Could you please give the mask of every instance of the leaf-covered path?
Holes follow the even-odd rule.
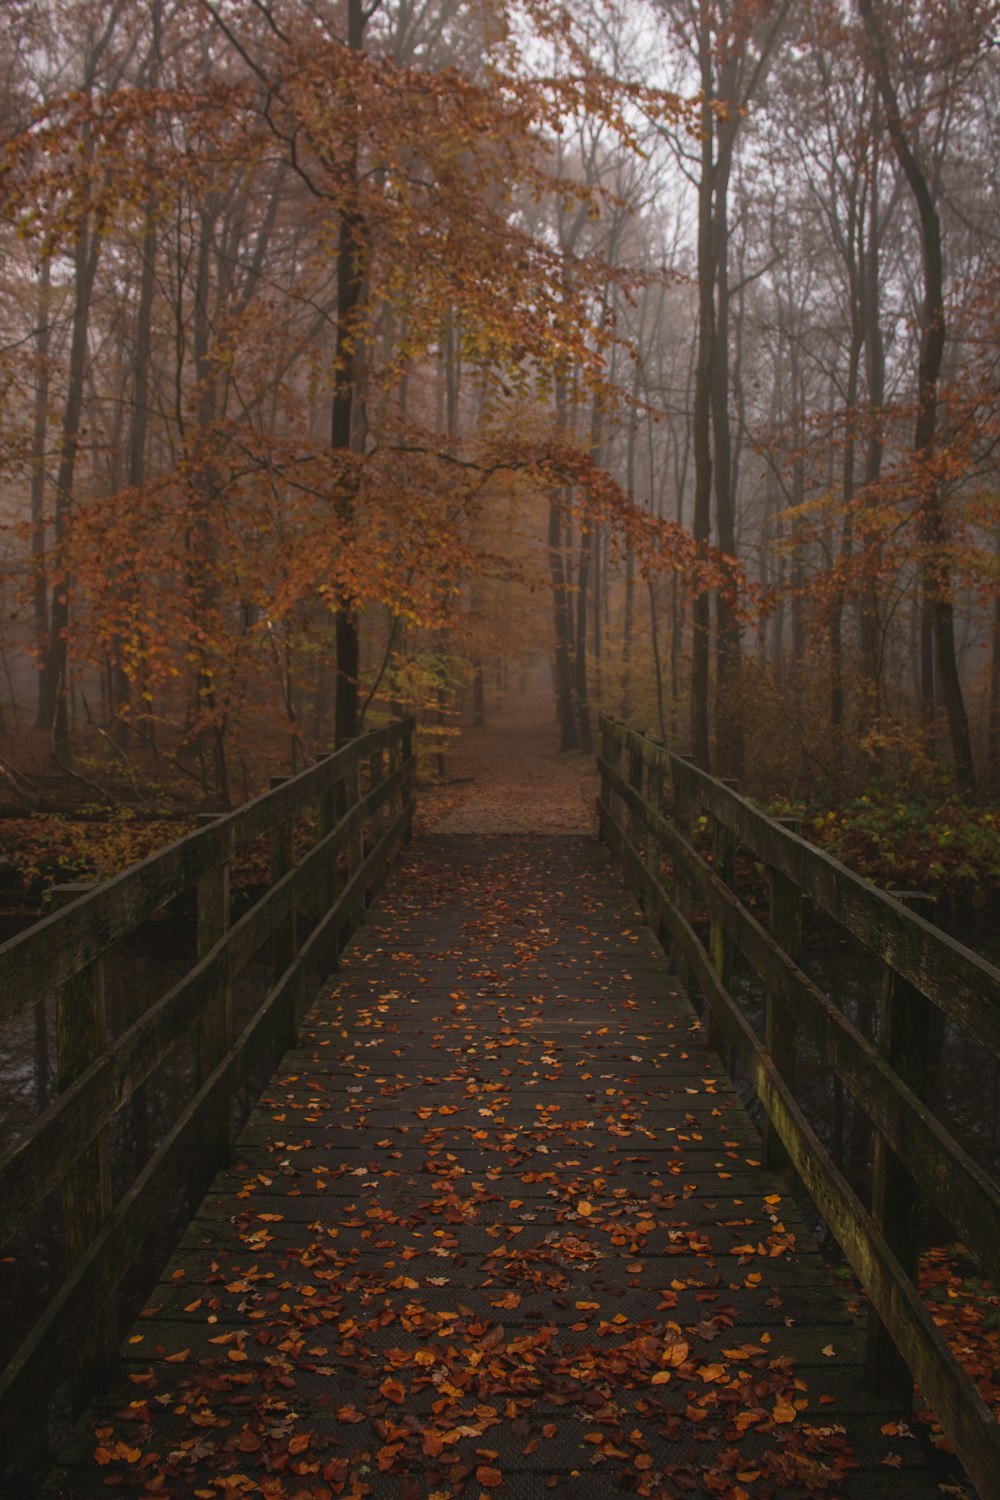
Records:
[[[126,1345],[126,1374],[46,1493],[83,1500],[106,1493],[164,1496],[374,1497],[682,1495],[908,1497],[936,1494],[911,1439],[882,1432],[889,1416],[862,1392],[861,1341],[791,1200],[759,1164],[759,1140],[640,918],[608,870],[605,853],[585,838],[432,836],[418,842],[240,1138],[238,1164],[219,1178]]]

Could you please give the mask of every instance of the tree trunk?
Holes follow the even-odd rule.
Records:
[[[578,730],[573,701],[573,626],[570,581],[568,574],[569,540],[564,534],[563,512],[565,497],[555,495],[550,499],[548,536],[548,558],[553,599],[554,660],[553,673],[558,724],[560,728],[560,748],[564,751],[579,748]],[[558,437],[565,437],[568,423],[568,396],[564,380],[558,376],[555,383],[556,428]]]
[[[576,633],[574,657],[574,690],[579,742],[580,748],[589,754],[593,748],[593,741],[589,697],[587,665],[587,640],[593,554],[593,527],[588,523],[582,527],[577,576],[576,619]],[[598,396],[594,395],[591,414],[590,455],[595,464],[600,464],[603,441],[602,412]]]
[[[867,246],[862,250],[860,287],[868,408],[868,430],[864,466],[864,485],[870,497],[880,478],[884,449],[882,411],[885,399],[885,355],[880,318],[880,293],[881,223],[878,192],[880,121],[879,102],[877,96],[873,105],[871,127],[873,156],[870,178]],[[876,730],[882,718],[882,689],[883,659],[878,588],[878,543],[866,537],[868,555],[860,618],[861,655],[869,678],[871,695],[870,723]],[[881,758],[876,735],[875,748],[876,764],[880,764]]]
[[[347,137],[344,154],[350,206],[342,213],[336,263],[337,285],[337,322],[335,346],[335,383],[331,419],[331,449],[347,456],[355,451],[357,425],[353,417],[360,363],[357,335],[364,282],[364,222],[358,204],[359,180],[359,145],[356,138]],[[335,744],[339,747],[358,733],[360,639],[356,600],[344,596],[337,602],[335,635],[337,676],[335,699]],[[339,519],[348,529],[354,524],[358,484],[354,467],[347,466],[338,478],[334,504]],[[348,0],[348,47],[353,51],[362,52],[367,16],[361,0]]]
[[[46,569],[45,486],[49,391],[49,353],[51,338],[50,312],[51,264],[49,256],[43,253],[39,269],[35,346],[37,363],[34,412],[31,491],[31,543],[33,570],[33,600],[35,648],[40,669],[37,683],[36,728],[51,727],[53,705],[47,699],[44,665],[49,650],[50,638]]]
[[[933,641],[933,662],[947,716],[956,773],[964,791],[975,792],[975,776],[969,729],[956,659],[950,572],[947,556],[950,532],[943,498],[934,472],[939,378],[946,338],[943,286],[943,260],[940,221],[927,176],[907,137],[890,71],[881,23],[870,0],[856,0],[873,52],[876,77],[885,110],[889,136],[914,200],[920,221],[924,284],[918,376],[917,411],[913,447],[917,480],[923,490],[920,533],[926,552],[922,563],[921,686],[924,705],[933,708],[933,672],[927,647]]]
[[[579,747],[589,754],[593,747],[589,700],[587,669],[587,632],[592,554],[592,534],[588,525],[582,528],[577,573],[576,616],[576,630],[573,665],[573,680]]]
[[[49,618],[49,643],[41,690],[42,726],[51,731],[54,754],[65,763],[70,760],[68,654],[71,579],[65,574],[62,554],[74,502],[73,493],[82,414],[87,362],[90,309],[100,250],[100,234],[86,214],[81,222],[74,252],[74,300],[66,401],[63,417],[60,453],[55,490],[53,533],[58,576],[53,584]]]
[[[862,344],[860,320],[855,302],[852,306],[852,336],[848,359],[847,398],[847,433],[844,445],[841,484],[843,512],[839,553],[841,563],[845,568],[853,550],[853,505],[855,489],[855,438]],[[845,709],[845,694],[843,660],[843,621],[845,601],[845,586],[842,579],[838,584],[831,605],[830,630],[831,658],[831,686],[830,717],[835,753],[839,762],[842,756]]]
[[[549,510],[548,549],[549,565],[553,596],[554,658],[554,682],[558,721],[560,729],[560,749],[564,751],[578,748],[579,744],[576,719],[574,714],[571,633],[572,626],[569,589],[566,581],[561,508],[557,497],[552,497]]]
[[[481,727],[485,726],[485,699],[483,666],[481,658],[477,658],[473,665],[473,727]]]
[[[716,321],[712,363],[712,422],[717,535],[720,552],[736,561],[735,513],[735,487],[729,407],[729,317],[730,310],[728,265],[727,177],[717,172],[714,213],[715,274],[716,280]],[[744,749],[739,694],[741,651],[741,633],[738,619],[719,591],[716,595],[716,651],[717,667],[715,707],[716,757],[720,771],[736,779],[743,776]]]
[[[146,440],[148,428],[150,371],[152,358],[152,316],[155,288],[157,239],[158,197],[153,192],[147,202],[143,227],[141,280],[136,322],[131,427],[129,436],[127,483],[132,490],[140,490],[145,481]],[[121,642],[116,640],[113,646],[111,678],[112,693],[113,735],[120,747],[126,748],[129,737],[128,719],[121,714],[131,700],[132,684],[123,661]]]
[[[703,97],[701,109],[701,170],[698,195],[697,266],[698,274],[698,344],[692,425],[695,486],[692,531],[695,542],[705,547],[710,537],[712,482],[711,414],[715,330],[713,212],[714,176],[714,125],[711,43],[706,20],[699,41]],[[710,594],[704,589],[695,595],[692,605],[692,657],[690,699],[690,729],[691,751],[695,764],[707,771],[710,767],[709,724]]]
[[[1000,792],[1000,594],[994,598],[993,610],[988,739],[988,756],[990,788],[995,794]],[[1000,532],[997,533],[997,543],[1000,550]]]

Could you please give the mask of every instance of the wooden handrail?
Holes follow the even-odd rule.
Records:
[[[0,948],[0,1030],[47,994],[56,994],[60,1019],[59,1093],[0,1157],[0,1217],[5,1243],[32,1220],[52,1191],[62,1192],[68,1266],[63,1284],[0,1376],[0,1428],[12,1432],[69,1376],[84,1395],[98,1383],[114,1355],[116,1292],[157,1224],[166,1193],[194,1184],[200,1194],[230,1152],[234,1100],[268,1046],[288,1047],[304,1006],[332,968],[411,828],[414,808],[414,721],[407,718],[361,737],[231,813],[219,817],[111,880],[86,889],[75,899]],[[108,952],[158,910],[189,890],[198,893],[198,961],[165,993],[154,997],[121,1035],[94,1043],[94,1009],[85,1003]],[[107,1131],[149,1077],[195,1034],[197,1069],[193,1096],[181,1107],[158,1147],[116,1203],[112,1203]],[[271,885],[236,922],[229,918],[230,863],[265,833],[271,840]],[[268,993],[237,1036],[232,1035],[231,981],[267,943],[276,967]],[[313,846],[296,862],[292,829],[302,814],[316,815]]]
[[[870,1373],[877,1388],[910,1403],[916,1379],[984,1500],[1000,1498],[1000,1426],[948,1346],[917,1290],[918,1222],[911,1183],[950,1223],[986,1276],[1000,1280],[1000,1186],[972,1160],[922,1098],[930,1062],[932,1006],[966,1030],[993,1058],[1000,1056],[1000,970],[946,935],[900,900],[878,889],[685,759],[612,719],[602,719],[598,813],[601,833],[655,930],[668,939],[677,968],[699,987],[712,1039],[731,1051],[764,1106],[772,1160],[791,1162],[871,1300]],[[849,931],[885,965],[878,1043],[874,1045],[797,964],[798,908],[804,894]],[[799,1036],[807,1038],[871,1121],[877,1146],[871,1205],[866,1207],[817,1137],[796,1094],[796,1055]],[[768,993],[766,1036],[758,1037],[728,987],[731,950],[738,950]],[[771,923],[759,922],[733,888],[734,855],[742,848],[764,867],[771,880]],[[692,837],[693,824],[704,813],[714,829],[712,863],[702,857]],[[711,920],[708,949],[690,924],[692,907],[706,910]]]

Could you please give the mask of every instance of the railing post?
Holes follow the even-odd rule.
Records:
[[[606,820],[605,808],[610,812],[611,804],[611,788],[606,768],[611,764],[612,744],[611,722],[607,716],[602,716],[600,721],[601,753],[599,765],[600,779],[597,810],[598,820],[598,839],[611,847],[611,832]]]
[[[643,868],[643,856],[641,842],[644,825],[641,814],[629,807],[627,811],[626,828],[626,845],[622,855],[623,871],[633,858],[638,871]],[[641,801],[643,794],[644,770],[644,731],[632,731],[632,740],[629,748],[627,780],[630,788]],[[641,902],[642,893],[640,889],[634,893]]]
[[[677,767],[693,763],[693,757],[673,755],[671,760],[672,798],[672,818],[680,834],[687,842],[691,843],[694,806],[689,787],[682,771],[680,777],[676,773]],[[675,865],[673,876],[673,905],[686,922],[690,922],[692,911],[692,892],[690,884]],[[675,957],[675,968],[680,984],[687,989],[690,981],[689,965],[683,954],[678,952]]]
[[[662,844],[658,833],[654,831],[652,818],[646,829],[645,863],[651,897],[646,914],[647,922],[652,926],[658,937],[662,936],[662,924],[660,920],[660,903],[659,886],[662,862]],[[651,753],[648,766],[646,804],[651,815],[663,816],[664,765],[662,757],[658,752],[664,749],[662,741],[651,741]]]
[[[381,746],[371,749],[367,757],[368,777],[368,791],[375,791],[385,777],[385,758]],[[371,814],[371,847],[375,847],[380,841],[385,831],[388,809],[384,806]]]
[[[773,939],[793,961],[798,961],[802,938],[802,893],[795,883],[777,869],[768,869],[769,892],[768,930]],[[781,1078],[794,1095],[796,1084],[798,1033],[797,1022],[777,996],[769,992],[766,997],[765,1020],[765,1049],[770,1055]],[[785,1171],[789,1165],[787,1153],[770,1120],[765,1118],[763,1134],[765,1160],[768,1167],[775,1171]],[[801,822],[796,818],[782,818],[774,820],[795,833]]]
[[[713,872],[732,890],[735,872],[736,837],[718,818],[713,816],[711,824],[712,864]],[[731,988],[733,967],[733,943],[722,922],[713,915],[710,920],[709,951],[713,966],[724,989],[729,992]],[[709,1007],[707,1035],[709,1045],[723,1058],[726,1050],[724,1039]],[[733,780],[720,778],[720,783],[733,789],[736,784]]]
[[[930,1000],[886,965],[879,1004],[878,1049],[881,1057],[922,1102],[928,1103],[928,1088],[932,1067],[933,1008]],[[872,1213],[888,1244],[907,1275],[917,1283],[924,1204],[912,1178],[876,1128],[872,1172]],[[867,1361],[869,1377],[879,1393],[894,1399],[908,1416],[913,1410],[913,1381],[911,1373],[874,1309],[868,1310]],[[934,911],[934,898],[926,893],[893,893],[894,897],[919,914],[928,918]]]
[[[197,955],[199,962],[223,939],[230,926],[230,844],[227,838],[224,858],[200,874],[196,888],[197,918]],[[226,977],[208,1003],[196,1029],[196,1062],[198,1087],[202,1086],[225,1057],[234,1041],[231,983]],[[200,1200],[217,1171],[231,1159],[233,1140],[233,1102],[226,1098],[212,1113],[203,1150],[199,1154],[191,1185],[193,1198]],[[220,814],[199,814],[198,824],[207,826],[217,822]]]
[[[363,818],[356,817],[347,844],[349,877],[352,877],[361,867],[365,858]],[[356,757],[344,777],[345,799],[348,813],[358,807],[361,801],[361,770],[360,761]]]
[[[57,1088],[62,1093],[104,1052],[108,1039],[103,957],[98,958],[56,988]],[[81,1153],[66,1176],[62,1190],[62,1207],[67,1268],[73,1266],[85,1253],[110,1212],[112,1204],[110,1130],[106,1125]],[[118,1341],[116,1304],[112,1297],[103,1310],[97,1310],[93,1332],[78,1343],[72,1353],[79,1374],[74,1389],[74,1403],[81,1410],[102,1382],[115,1357]],[[92,882],[72,882],[52,887],[48,901],[56,908],[66,906],[89,890]]]
[[[615,720],[608,719],[608,742],[606,758],[610,773],[608,784],[607,805],[610,823],[606,833],[612,864],[620,864],[624,857],[625,832],[621,798],[614,786],[613,778],[620,778],[623,746],[624,727]]]
[[[401,762],[400,743],[394,726],[391,726],[386,757],[387,763],[387,774],[390,779],[399,771]],[[402,814],[404,804],[401,792],[399,787],[391,793],[386,805],[386,828],[391,831],[396,825]]]
[[[272,886],[292,871],[295,864],[294,833],[295,822],[294,813],[271,829],[271,852],[270,877]],[[275,984],[292,964],[298,951],[298,914],[294,909],[276,931],[273,941],[273,974]],[[283,1043],[288,1046],[294,1045],[296,1032],[296,1008],[293,997],[289,996],[285,1009],[282,1030]],[[288,775],[270,777],[270,789],[276,789],[291,779]]]
[[[332,833],[336,820],[335,788],[332,782],[318,795],[316,812],[317,820],[317,844],[321,842]],[[335,854],[332,854],[328,869],[318,878],[316,904],[318,922],[322,922],[333,905],[335,888],[334,873]],[[325,755],[316,758],[320,763],[330,757]]]
[[[344,843],[344,836],[343,831],[335,841],[330,862],[330,910],[337,906],[349,878],[347,867],[347,855]],[[347,811],[347,791],[345,775],[340,775],[335,780],[331,789],[332,822],[334,828],[341,827]],[[344,922],[342,916],[331,937],[329,967],[330,973],[337,972],[344,940]]]
[[[413,725],[411,720],[402,735],[402,751],[403,763],[407,768],[401,792],[402,802],[401,806],[405,814],[405,819],[402,836],[404,842],[409,843],[412,838],[414,782],[415,774],[415,754]]]
[[[343,783],[345,814],[353,817],[347,840],[347,877],[349,883],[363,865],[365,855],[363,819],[356,813],[361,800],[361,773],[360,760],[354,746],[349,766],[345,772]],[[362,892],[349,921],[348,935],[363,921],[365,909],[364,891]]]

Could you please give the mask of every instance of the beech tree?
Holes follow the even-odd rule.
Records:
[[[933,757],[945,717],[951,761],[968,788],[976,755],[993,756],[989,716],[1000,675],[979,652],[1000,637],[996,608],[990,288],[997,283],[991,123],[997,88],[987,0],[919,6],[631,0],[622,6],[334,1],[233,6],[218,0],[83,7],[55,0],[49,8],[15,6],[2,41],[3,416],[0,491],[5,516],[5,705],[16,713],[30,641],[40,664],[38,739],[67,769],[71,745],[88,743],[135,786],[162,767],[223,803],[253,786],[276,739],[293,764],[375,715],[418,703],[443,744],[467,686],[479,718],[504,675],[505,615],[539,620],[531,590],[545,587],[562,744],[585,745],[595,709],[626,713],[722,771],[787,784],[807,773],[845,783],[921,745]]]

